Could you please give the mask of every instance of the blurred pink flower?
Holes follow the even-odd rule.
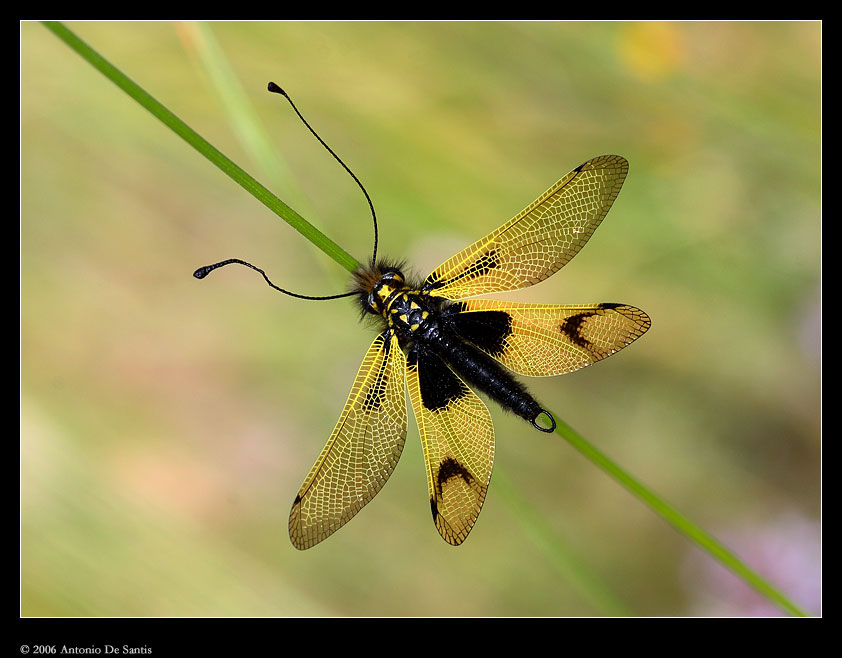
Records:
[[[730,527],[714,531],[714,535],[742,560],[794,603],[810,614],[821,615],[821,561],[820,528],[818,523],[798,513],[789,513],[765,525],[747,524],[738,528]],[[683,571],[683,583],[690,599],[687,614],[695,616],[785,616],[786,612],[765,598],[728,569],[695,547],[687,557]]]

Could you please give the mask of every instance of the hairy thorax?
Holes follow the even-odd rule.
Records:
[[[397,336],[402,347],[414,342],[427,343],[436,341],[441,336],[440,316],[445,300],[430,295],[428,291],[407,281],[398,266],[378,264],[372,267],[361,270],[356,274],[357,289],[364,312],[380,316]]]

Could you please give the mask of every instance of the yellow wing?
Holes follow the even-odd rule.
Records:
[[[609,303],[582,305],[548,305],[516,303],[498,300],[480,299],[460,302],[447,308],[443,315],[443,321],[461,337],[491,355],[512,371],[526,376],[553,376],[570,372],[589,365],[612,355],[644,334],[652,324],[646,313],[632,306]]]
[[[439,356],[416,345],[410,349],[407,365],[407,383],[424,450],[432,515],[436,526],[443,539],[454,546],[462,543],[470,532],[481,510],[490,480],[494,456],[494,432],[490,413],[485,405],[445,363]]]
[[[432,272],[426,280],[423,289],[434,295],[456,300],[478,295],[518,289],[535,284],[551,276],[569,262],[588,240],[604,218],[618,194],[628,171],[628,162],[620,156],[607,155],[594,158],[577,167],[506,224],[452,257]]]
[[[294,502],[289,519],[290,538],[295,547],[302,550],[311,547],[325,539],[347,522],[377,494],[393,471],[400,457],[406,439],[407,409],[405,391],[406,359],[392,331],[384,331],[375,339],[366,354],[337,425],[302,486]]]

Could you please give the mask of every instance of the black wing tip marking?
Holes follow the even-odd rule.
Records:
[[[465,531],[457,533],[450,525],[446,519],[439,513],[437,502],[431,498],[430,501],[433,520],[439,534],[445,542],[451,546],[458,547],[464,542],[471,530],[472,526]]]
[[[615,154],[605,154],[590,159],[584,162],[575,168],[574,168],[573,172],[579,173],[589,166],[592,167],[604,163],[617,163],[621,165],[621,168],[627,172],[629,167],[628,160],[623,156]]]
[[[635,321],[638,325],[640,330],[640,336],[644,333],[651,327],[652,323],[650,316],[642,310],[636,307],[627,304],[617,303],[602,303],[598,305],[598,310],[614,310],[628,319]]]
[[[318,543],[318,540],[314,540],[304,533],[302,533],[301,526],[300,503],[302,499],[299,493],[295,498],[290,514],[288,525],[289,536],[292,544],[296,549],[303,551]]]

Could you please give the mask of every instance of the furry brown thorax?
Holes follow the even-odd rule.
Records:
[[[400,293],[414,292],[419,295],[418,287],[407,282],[402,270],[403,264],[391,264],[381,261],[372,265],[360,268],[353,273],[354,283],[353,291],[359,295],[363,312],[381,316],[388,320],[389,302]]]

